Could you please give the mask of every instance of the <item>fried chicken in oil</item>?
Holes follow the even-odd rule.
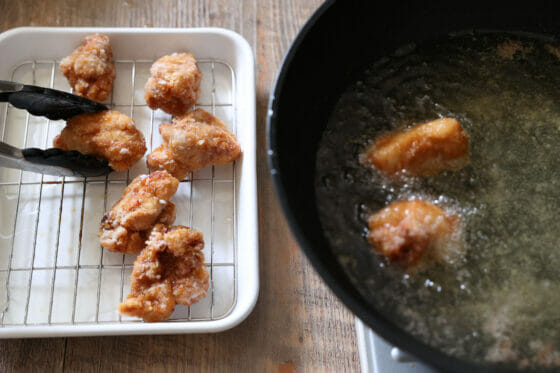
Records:
[[[196,104],[200,95],[200,83],[202,78],[202,74],[199,69],[197,62],[192,54],[186,53],[174,53],[174,54],[162,57],[155,61],[150,70],[151,75],[145,87],[145,101],[151,109],[161,109],[166,112],[175,116],[183,115],[192,107]]]
[[[398,263],[406,268],[414,268],[430,262],[449,263],[462,251],[460,219],[457,215],[446,214],[444,210],[431,203],[416,200],[412,201],[399,201],[391,204],[370,217],[368,222],[369,228],[368,240],[374,249],[392,261]]]
[[[164,141],[163,145],[154,150],[148,157],[147,162],[150,170],[166,170],[180,180],[193,171],[211,165],[219,165],[231,162],[240,157],[241,149],[234,134],[229,131],[225,124],[211,114],[201,109],[196,109],[183,116],[175,117],[171,124],[161,124],[158,129]]]
[[[58,136],[56,136],[53,143],[54,147],[66,150],[76,150],[84,154],[89,154],[101,159],[107,160],[112,168],[119,171],[126,170],[139,160],[147,150],[142,133],[136,128],[133,119],[117,111],[108,110],[102,112],[77,115],[69,119],[66,126]]]
[[[103,101],[109,96],[116,75],[116,71],[112,59],[112,53],[109,39],[106,35],[96,34],[88,36],[83,40],[81,45],[68,56],[63,59],[60,64],[60,70],[65,75],[74,91],[74,93],[96,101]]]
[[[131,278],[131,290],[125,301],[118,306],[119,312],[126,315],[141,317],[144,321],[153,322],[167,319],[172,313],[176,304],[192,305],[205,296],[209,286],[209,275],[204,264],[204,256],[202,252],[204,245],[203,237],[201,233],[183,226],[167,227],[161,224],[156,224],[152,231],[145,247],[135,261]]]
[[[113,205],[112,209],[103,216],[99,234],[101,245],[111,251],[131,254],[139,252],[144,246],[146,240],[154,224],[159,223],[169,225],[175,221],[175,205],[168,201],[178,188],[179,181],[164,171],[157,171],[149,175],[142,175],[134,179],[126,188],[120,200]]]
[[[432,175],[447,170],[458,170],[469,164],[469,137],[456,119],[450,118],[443,118],[417,125],[409,129],[393,132],[379,138],[370,146],[362,156],[362,163],[371,164],[386,174],[392,175],[402,171],[414,176]]]

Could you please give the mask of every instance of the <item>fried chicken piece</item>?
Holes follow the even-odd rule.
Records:
[[[158,217],[155,223],[155,224],[159,224],[170,225],[174,223],[176,216],[176,205],[173,203],[169,201],[165,206],[161,213]],[[149,234],[145,237],[148,238]],[[162,200],[161,203],[163,203]]]
[[[112,53],[109,38],[101,34],[94,34],[86,37],[82,42],[81,46],[76,49],[68,56],[63,59],[60,64],[60,70],[68,80],[75,93],[93,100],[102,101],[108,97],[111,91],[116,72],[112,59]]]
[[[461,253],[464,247],[461,243],[462,231],[460,225],[460,218],[456,215],[447,214],[444,210],[433,204],[422,201],[415,200],[394,202],[371,216],[368,221],[369,231],[368,239],[374,249],[392,261],[398,263],[406,268],[417,268],[421,263],[426,264],[430,262],[450,263]]]
[[[102,112],[77,115],[69,119],[66,126],[53,142],[54,147],[66,150],[76,150],[108,161],[110,166],[115,170],[120,171],[127,170],[143,156],[147,149],[143,135],[135,126],[133,119],[119,112],[112,110],[102,111]]]
[[[140,317],[149,322],[165,320],[172,314],[176,304],[191,305],[195,303],[206,295],[209,285],[209,275],[204,264],[204,256],[202,252],[204,245],[202,233],[183,226],[168,227],[158,223],[153,229],[145,247],[135,261],[131,278],[131,290],[125,301],[118,305],[118,309],[121,314]]]
[[[214,116],[202,109],[196,109],[183,116],[174,118],[172,123],[161,124],[158,129],[165,143],[153,151],[147,158],[147,163],[150,170],[166,170],[180,180],[193,171],[211,165],[219,165],[231,162],[240,157],[241,149],[234,134],[229,131],[224,123]]]
[[[147,160],[147,164],[150,170],[158,169],[165,170],[175,177],[181,180],[185,178],[190,172],[190,168],[177,159],[176,157],[169,149],[166,145],[161,145],[148,155]],[[160,130],[161,132],[161,125]]]
[[[469,164],[469,137],[456,119],[450,118],[441,118],[436,120],[417,125],[409,129],[392,132],[376,140],[366,151],[362,156],[361,163],[372,164],[386,174],[393,175],[403,170],[407,173],[416,176],[432,175],[447,170],[458,170]]]
[[[151,232],[152,227],[145,230],[139,231],[130,230],[118,224],[114,218],[114,214],[108,213],[103,217],[99,234],[101,245],[111,251],[129,254],[137,253],[143,249],[148,238]],[[168,203],[156,220],[155,224],[162,223],[160,224],[171,225],[175,220],[176,206],[171,202]]]
[[[196,104],[200,95],[200,86],[202,75],[198,67],[197,62],[192,54],[186,53],[175,53],[171,55],[162,57],[155,61],[150,70],[151,75],[145,87],[145,100],[149,107],[154,110],[159,108],[166,112],[175,116],[185,114],[190,108]]]
[[[154,224],[159,223],[168,225],[173,223],[175,219],[175,205],[168,201],[178,188],[179,181],[164,171],[157,171],[149,175],[142,175],[134,179],[126,188],[120,200],[113,205],[112,209],[103,216],[99,234],[101,245],[111,251],[126,253],[130,254],[140,252]]]

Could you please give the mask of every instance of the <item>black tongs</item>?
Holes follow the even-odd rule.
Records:
[[[0,141],[0,166],[59,176],[80,176],[87,177],[104,175],[113,171],[106,161],[75,151],[67,151],[53,148],[45,150],[33,148],[19,149]],[[91,113],[108,110],[106,106],[100,103],[62,91],[14,82],[0,80],[0,102],[8,102],[18,108],[26,110],[33,115],[46,117],[52,120],[66,120],[78,114]]]

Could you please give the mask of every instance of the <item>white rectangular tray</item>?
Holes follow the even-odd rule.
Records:
[[[101,217],[121,195],[124,188],[133,178],[148,171],[143,159],[127,172],[116,172],[107,177],[89,178],[62,178],[0,168],[0,338],[132,334],[156,334],[217,332],[233,327],[245,319],[254,307],[258,294],[258,238],[257,225],[254,62],[250,47],[242,37],[228,30],[212,28],[185,29],[83,28],[18,28],[0,34],[0,79],[9,80],[70,91],[67,81],[59,71],[60,60],[72,52],[87,34],[102,33],[110,37],[117,73],[112,94],[105,104],[132,117],[145,136],[149,152],[162,142],[156,126],[170,120],[170,116],[161,111],[153,111],[144,103],[143,92],[152,62],[163,55],[185,51],[195,54],[202,72],[201,95],[197,106],[212,112],[235,132],[243,150],[243,157],[233,164],[202,169],[184,179],[172,200],[177,206],[177,223],[202,231],[205,239],[204,253],[211,281],[207,297],[191,307],[178,305],[169,321],[147,324],[138,319],[120,316],[116,308],[129,291],[129,279],[135,255],[122,255],[102,249],[97,237]],[[64,126],[64,122],[35,117],[4,103],[0,105],[0,134],[2,141],[20,147],[52,148],[52,140]]]

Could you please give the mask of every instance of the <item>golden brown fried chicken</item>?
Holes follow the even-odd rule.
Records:
[[[441,208],[430,203],[417,200],[413,201],[399,201],[391,204],[370,217],[368,222],[369,228],[368,240],[375,250],[406,268],[415,268],[422,262],[426,264],[430,261],[444,263],[452,261],[463,248],[461,244],[461,235],[460,220],[457,215],[449,215]]]
[[[175,205],[168,201],[178,188],[179,181],[164,171],[158,171],[148,175],[142,175],[133,180],[126,188],[120,200],[113,205],[112,209],[103,216],[99,234],[101,245],[111,251],[126,253],[137,253],[143,248],[146,240],[154,224],[159,223],[168,225],[173,223],[175,219]]]
[[[82,153],[91,155],[108,161],[110,166],[115,170],[121,171],[129,168],[141,158],[146,151],[145,141],[141,132],[136,128],[133,119],[117,111],[108,110],[102,112],[77,115],[69,119],[66,126],[53,142],[54,147],[66,150],[76,150]]]
[[[112,58],[112,53],[109,39],[106,35],[96,34],[88,36],[83,40],[81,45],[68,56],[63,59],[60,64],[60,70],[65,75],[69,82],[75,93],[93,100],[102,101],[106,99],[110,94],[116,73]]]
[[[202,74],[199,69],[197,62],[192,54],[186,53],[174,53],[174,54],[162,57],[154,62],[150,70],[151,75],[145,87],[145,101],[151,109],[161,109],[166,112],[175,116],[185,114],[191,107],[195,105],[200,95],[200,83],[202,78]]]
[[[100,237],[101,245],[111,251],[119,252],[129,254],[137,253],[144,248],[146,242],[151,232],[152,227],[141,231],[130,230],[117,223],[114,218],[114,214],[109,213],[104,215],[101,224]],[[176,207],[171,201],[167,204],[155,222],[155,224],[160,224],[171,225],[175,220],[175,216]]]
[[[362,156],[362,162],[372,164],[386,174],[393,175],[403,170],[407,173],[415,176],[432,175],[447,170],[458,170],[469,164],[469,137],[456,119],[450,118],[443,118],[418,125],[406,130],[392,132],[376,140],[366,151]]]
[[[148,157],[147,162],[150,170],[166,170],[180,180],[193,171],[211,165],[219,165],[231,162],[240,157],[241,149],[234,134],[229,131],[225,124],[211,114],[201,109],[197,109],[183,116],[174,118],[172,124],[161,124],[158,128],[165,143],[153,151]]]
[[[161,170],[165,170],[175,177],[181,180],[183,179],[191,172],[188,166],[185,165],[180,161],[177,158],[169,149],[166,145],[161,145],[148,155],[147,160],[147,164],[150,170],[160,169]]]
[[[153,229],[147,242],[147,246],[142,251],[135,261],[131,278],[131,290],[125,301],[118,306],[119,312],[126,315],[141,317],[148,322],[153,322],[167,319],[172,313],[176,304],[192,305],[205,296],[209,286],[209,275],[204,264],[204,256],[202,252],[204,245],[203,237],[201,233],[183,226],[168,227],[158,223]]]

